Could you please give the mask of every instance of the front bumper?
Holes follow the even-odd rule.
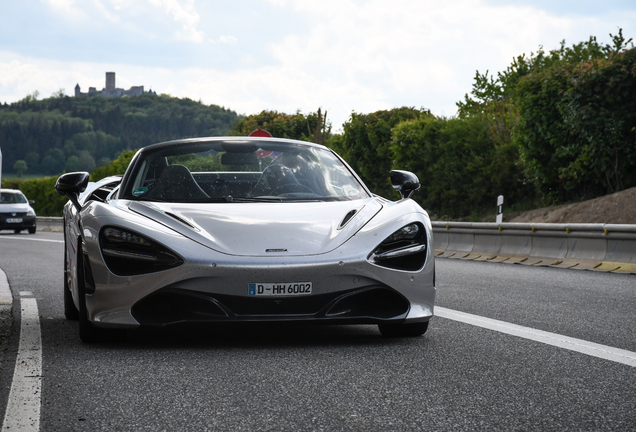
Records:
[[[293,321],[355,323],[384,323],[388,321],[404,320],[409,310],[409,302],[401,295],[388,287],[380,286],[373,286],[349,291],[324,294],[284,298],[265,297],[261,298],[213,294],[177,289],[164,289],[154,293],[143,299],[132,307],[132,315],[141,325],[158,326],[190,322],[274,321]]]
[[[36,227],[36,216],[29,216],[18,214],[16,216],[6,213],[0,213],[0,230],[28,229]],[[19,222],[9,222],[12,220],[19,220]]]
[[[99,327],[136,327],[140,325],[154,325],[161,326],[184,322],[251,321],[304,321],[326,323],[357,323],[422,322],[432,318],[436,291],[434,285],[434,260],[431,224],[421,216],[416,217],[427,227],[428,247],[425,266],[417,271],[392,270],[372,263],[366,258],[377,244],[395,229],[391,226],[379,232],[376,227],[366,227],[341,246],[328,253],[310,256],[247,257],[220,253],[166,228],[156,229],[155,236],[166,247],[183,257],[186,263],[172,269],[140,275],[117,276],[108,269],[101,254],[99,242],[99,230],[106,225],[123,225],[122,221],[114,218],[86,218],[82,223],[90,266],[95,285],[95,292],[86,296],[86,304],[89,320]],[[300,283],[310,281],[313,285],[312,294],[292,297],[251,297],[247,288],[254,283]],[[127,224],[129,229],[144,234],[144,226]],[[413,221],[413,215],[406,215],[403,220]]]

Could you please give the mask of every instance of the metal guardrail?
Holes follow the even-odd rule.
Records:
[[[446,222],[434,221],[433,225],[435,254],[440,257],[467,259],[483,261],[604,271],[616,271],[636,274],[636,225],[618,224],[560,224],[534,223],[486,223]]]
[[[63,231],[63,217],[36,217],[36,222],[37,230],[44,231],[54,231],[59,232]]]

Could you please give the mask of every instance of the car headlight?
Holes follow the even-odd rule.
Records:
[[[380,266],[401,270],[412,271],[416,271],[422,268],[426,260],[427,239],[425,229],[421,223],[411,223],[396,231],[385,239],[369,256],[369,261]]]
[[[100,233],[100,247],[104,261],[112,273],[122,276],[137,275],[165,270],[183,264],[184,260],[174,252],[162,245],[142,235],[132,231],[114,227],[105,227]]]
[[[26,214],[27,216],[31,216],[35,217],[36,215],[36,214],[33,209],[28,209],[30,210],[27,210]]]
[[[418,237],[422,228],[418,223],[412,223],[402,228],[395,232],[384,240],[382,244],[384,245],[388,245],[397,241],[412,240]]]
[[[135,245],[146,246],[152,246],[152,242],[144,237],[129,231],[126,231],[110,227],[104,229],[103,233],[105,238],[114,243],[126,243]]]

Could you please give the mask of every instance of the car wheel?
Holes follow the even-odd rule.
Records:
[[[14,234],[20,234],[21,230],[19,229],[14,229]]]
[[[417,337],[423,335],[427,330],[429,321],[422,323],[394,324],[382,324],[378,325],[380,333],[385,337]]]
[[[36,227],[31,227],[33,228],[28,228],[29,235],[30,234],[35,234],[36,232]]]
[[[68,267],[68,259],[67,255],[66,242],[64,248],[64,280],[63,284],[64,292],[64,312],[66,319],[71,320],[78,320],[79,316],[79,312],[74,303],[70,289],[70,271]]]

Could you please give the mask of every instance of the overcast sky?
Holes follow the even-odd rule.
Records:
[[[562,39],[569,45],[588,39],[592,34],[607,44],[620,27],[627,38],[636,36],[636,1],[540,0],[519,1],[511,0],[241,0],[223,1],[183,0],[0,0],[0,103],[17,101],[38,90],[42,99],[61,89],[71,96],[77,83],[85,93],[91,86],[101,90],[105,85],[105,71],[115,71],[117,87],[127,89],[136,84],[155,91],[224,106],[245,115],[268,109],[286,112],[326,110],[336,130],[353,112],[365,113],[402,106],[425,107],[437,115],[452,116],[456,113],[455,103],[471,90],[475,70],[495,72],[505,69],[517,55],[558,47]]]

